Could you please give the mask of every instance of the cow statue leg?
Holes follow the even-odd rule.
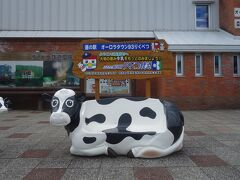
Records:
[[[106,144],[106,134],[101,132],[96,133],[86,132],[87,131],[79,133],[78,130],[75,135],[73,131],[73,135],[71,136],[72,144],[71,148],[70,149],[71,154],[85,156],[93,156],[105,154],[108,155],[108,148]]]
[[[168,144],[168,146],[166,146],[167,142],[173,142],[167,138],[172,136],[168,133],[170,132],[168,130],[167,132],[158,134],[152,139],[148,145],[140,146],[133,148],[128,152],[127,156],[130,157],[149,158],[155,158],[165,156],[170,154],[175,151],[181,150],[181,149],[183,145],[182,145],[184,133],[184,130],[182,133],[179,139],[173,144]],[[165,142],[162,144],[160,143]]]

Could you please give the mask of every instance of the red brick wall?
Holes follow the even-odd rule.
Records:
[[[159,78],[158,80],[154,80],[151,84],[155,84],[153,90],[153,97],[159,97],[163,99],[169,100],[176,103],[181,109],[211,109],[224,108],[222,109],[231,108],[240,108],[240,77],[233,77],[233,72],[232,55],[234,54],[228,53],[222,53],[222,65],[223,77],[214,77],[214,66],[213,61],[214,53],[203,53],[203,77],[195,77],[195,53],[184,53],[184,77],[176,77],[176,75],[168,78]],[[137,96],[144,96],[144,82],[138,81],[136,83],[136,90]],[[156,81],[158,82],[156,86]],[[175,65],[173,68],[175,69]]]
[[[236,29],[234,26],[234,18],[235,20],[234,13],[234,8],[240,8],[240,0],[220,0],[219,8],[220,22],[220,28],[231,33],[235,35],[240,35],[240,29]]]

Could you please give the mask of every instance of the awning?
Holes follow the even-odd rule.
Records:
[[[154,32],[150,31],[0,31],[0,38],[155,38]]]
[[[234,36],[222,30],[216,31],[208,31],[202,30],[204,31],[154,31],[156,32],[148,31],[0,31],[0,38],[116,38],[130,38],[147,39],[151,38],[156,39],[164,39],[169,45],[169,50],[177,52],[240,52],[240,36]]]
[[[171,51],[182,52],[240,52],[240,37],[238,36],[234,36],[224,31],[220,30],[218,31],[177,31],[155,32],[156,38],[157,39],[165,39],[165,40],[169,45],[169,50]]]

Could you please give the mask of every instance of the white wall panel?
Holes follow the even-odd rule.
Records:
[[[0,30],[59,30],[63,31],[67,30],[80,31],[139,31],[174,30],[195,30],[195,5],[191,2],[194,0],[0,0],[0,16]],[[219,0],[215,0],[217,1],[211,5],[211,12],[210,29],[217,29],[219,26]]]

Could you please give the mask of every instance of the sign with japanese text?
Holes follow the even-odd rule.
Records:
[[[168,47],[167,43],[163,40],[145,40],[137,41],[115,42],[104,40],[99,39],[95,40],[85,40],[81,42],[78,50],[73,56],[73,64],[74,62],[73,73],[81,78],[108,79],[147,79],[154,78],[162,76],[164,72],[170,72],[172,67],[171,63],[172,55],[168,50],[167,52]]]
[[[240,8],[234,8],[234,17],[240,17]]]
[[[240,19],[235,19],[234,24],[235,24],[235,28],[239,29],[240,27]]]

